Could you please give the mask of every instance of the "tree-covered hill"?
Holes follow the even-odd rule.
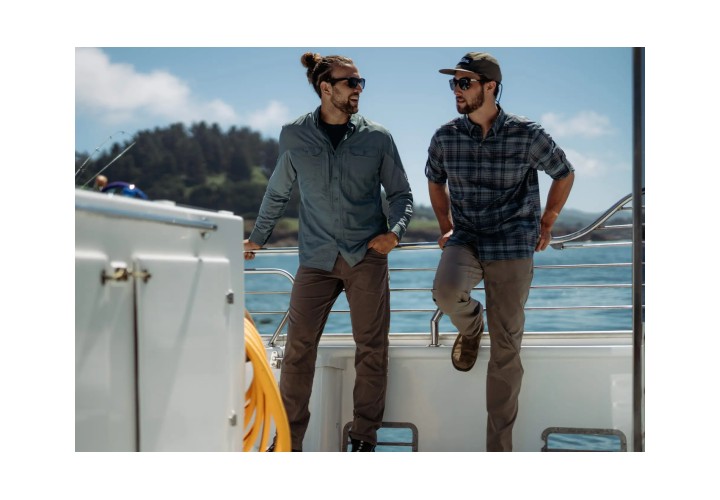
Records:
[[[76,185],[81,186],[101,171],[111,181],[121,181],[135,184],[147,194],[150,199],[168,199],[180,204],[219,210],[227,210],[245,217],[255,217],[278,154],[278,144],[276,140],[262,138],[260,134],[247,128],[231,128],[225,133],[215,124],[209,126],[203,121],[188,128],[178,123],[163,129],[159,128],[139,132],[130,140],[112,145],[110,150],[92,158],[76,176]],[[90,155],[86,152],[76,152],[76,171]],[[297,200],[293,200],[288,207],[287,216],[297,216]],[[113,162],[120,153],[131,145],[130,149]]]

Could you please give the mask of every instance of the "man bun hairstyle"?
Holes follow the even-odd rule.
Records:
[[[338,55],[322,56],[318,53],[306,52],[301,57],[301,63],[307,70],[306,74],[308,81],[313,87],[319,98],[321,96],[320,83],[330,79],[333,67],[338,66],[350,66],[354,65],[353,61],[349,58]]]

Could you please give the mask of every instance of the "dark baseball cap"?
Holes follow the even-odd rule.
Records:
[[[498,62],[493,56],[488,53],[474,52],[469,52],[458,62],[455,68],[451,69],[442,69],[438,72],[445,74],[453,75],[458,71],[462,71],[469,72],[481,75],[489,79],[501,83],[502,77],[500,67]]]

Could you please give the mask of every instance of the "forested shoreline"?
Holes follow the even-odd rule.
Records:
[[[246,232],[250,229],[255,218],[278,155],[278,141],[266,138],[246,127],[223,130],[216,124],[208,125],[203,121],[187,127],[181,123],[136,133],[132,139],[112,144],[106,152],[75,152],[76,187],[92,187],[92,178],[100,172],[111,181],[120,181],[135,184],[152,200],[171,200],[178,204],[214,210],[225,210],[241,216],[246,220]],[[435,241],[440,234],[431,207],[417,206],[403,242]],[[284,215],[285,221],[277,227],[267,245],[296,246],[297,240],[298,193],[295,189]],[[574,211],[563,211],[553,231],[555,235],[569,234],[592,222],[595,215]],[[614,239],[611,232],[593,239]]]

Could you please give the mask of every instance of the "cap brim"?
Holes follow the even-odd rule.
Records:
[[[477,74],[469,70],[459,69],[451,68],[453,69],[443,69],[439,70],[439,73],[450,75],[455,75],[456,72],[463,72],[473,74]]]

